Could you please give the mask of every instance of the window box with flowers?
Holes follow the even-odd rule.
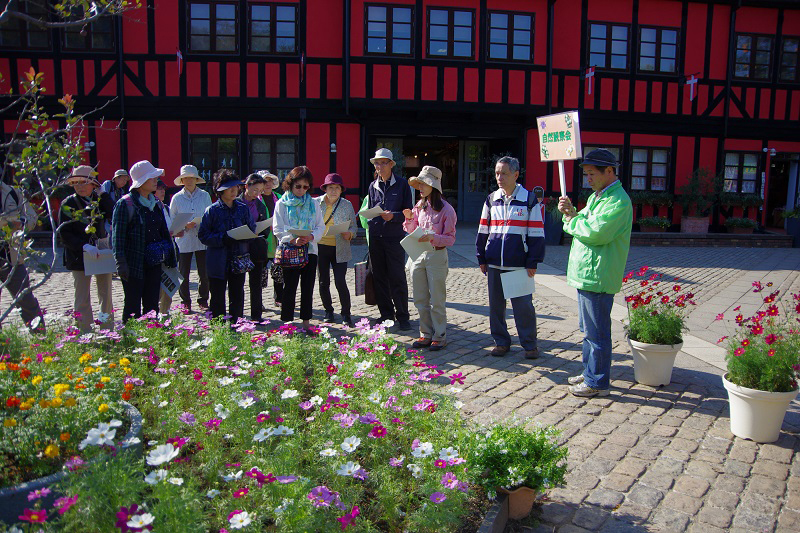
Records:
[[[774,291],[765,296],[760,295],[773,284],[756,281],[753,285],[753,293],[758,294],[762,304],[751,317],[744,317],[737,306],[735,321],[738,327],[736,333],[729,338],[723,337],[719,342],[729,342],[726,357],[728,371],[723,378],[723,383],[729,395],[731,431],[734,435],[761,443],[772,442],[778,439],[785,414],[791,401],[796,398],[798,390],[798,373],[800,369],[800,334],[797,329],[796,317],[800,314],[800,294],[792,294],[792,300],[788,302],[779,299],[780,291]],[[721,313],[716,319],[720,320],[724,318]]]
[[[643,217],[637,221],[642,232],[662,232],[667,231],[672,224],[671,219],[664,217]]]
[[[666,281],[660,273],[649,273],[649,268],[645,266],[635,272],[630,272],[623,279],[623,289],[629,313],[627,324],[624,325],[634,362],[634,375],[637,382],[645,385],[656,386],[669,384],[676,355],[682,349],[687,306],[695,305],[693,293],[685,290],[677,283],[677,279]]]
[[[729,233],[740,234],[752,234],[757,227],[757,222],[749,218],[734,217],[730,217],[725,220],[725,225]]]

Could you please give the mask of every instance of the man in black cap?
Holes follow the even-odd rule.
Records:
[[[563,230],[573,236],[567,272],[567,283],[578,290],[579,322],[581,331],[585,333],[583,344],[583,374],[568,379],[571,394],[582,397],[607,396],[609,392],[612,347],[611,342],[611,312],[614,294],[620,291],[629,249],[633,216],[632,203],[616,175],[618,164],[614,155],[606,149],[596,149],[586,154],[580,165],[594,193],[589,197],[585,208],[578,213],[567,196],[559,199],[559,209],[563,214]]]

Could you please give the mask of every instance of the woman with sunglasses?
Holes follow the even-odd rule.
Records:
[[[315,282],[318,257],[317,243],[324,234],[325,225],[319,204],[311,197],[310,190],[313,184],[313,178],[310,170],[305,165],[293,168],[282,182],[282,189],[287,192],[277,202],[273,219],[273,232],[283,247],[288,245],[307,248],[309,262],[300,268],[283,268],[284,287],[282,295],[281,320],[285,322],[293,322],[297,288],[300,283],[301,297],[300,318],[305,329],[309,329],[312,312],[313,291]],[[298,235],[292,230],[304,230],[312,233],[302,236]]]

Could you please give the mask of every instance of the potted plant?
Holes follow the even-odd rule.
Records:
[[[521,519],[529,514],[537,495],[553,487],[563,484],[566,471],[567,448],[557,444],[558,431],[551,427],[540,427],[530,430],[520,425],[509,425],[495,424],[484,432],[478,432],[473,435],[467,460],[473,483],[483,486],[490,497],[494,497],[497,491],[508,494],[509,519]]]
[[[558,209],[558,198],[551,196],[543,198],[543,202],[545,206],[544,228],[545,230],[545,243],[548,245],[560,245],[563,231],[562,213]]]
[[[795,316],[789,317],[785,305],[779,299],[780,291],[776,290],[764,297],[761,307],[747,319],[740,312],[735,318],[738,328],[736,333],[729,338],[726,359],[728,372],[723,377],[723,383],[729,395],[731,431],[734,435],[761,443],[772,442],[778,439],[785,414],[791,401],[797,396],[798,388],[797,380],[800,369],[800,336],[796,328]],[[760,293],[773,284],[755,281],[753,292]],[[793,304],[800,300],[800,294],[792,294]],[[717,318],[724,318],[720,313]]]
[[[656,216],[652,217],[644,217],[638,220],[642,232],[662,232],[667,230],[671,225],[671,219],[664,217],[659,217]]]
[[[735,217],[730,217],[725,220],[725,225],[729,233],[740,234],[752,234],[757,225],[756,221],[749,218]]]
[[[793,236],[793,247],[800,247],[800,206],[797,206],[790,210],[784,211],[782,215],[786,223],[786,230],[788,234]]]
[[[677,199],[682,207],[683,215],[681,222],[681,233],[708,233],[708,217],[715,204],[722,185],[722,176],[715,176],[704,168],[699,168],[692,173],[686,183],[678,189],[679,195]]]
[[[634,362],[634,375],[637,382],[645,385],[656,386],[669,384],[676,355],[683,346],[682,333],[685,328],[685,318],[687,306],[695,304],[693,293],[684,291],[675,279],[665,282],[660,274],[647,274],[649,269],[645,266],[637,272],[630,272],[623,279],[623,287],[628,308],[628,322],[624,325]]]

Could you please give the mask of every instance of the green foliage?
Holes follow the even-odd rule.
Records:
[[[722,191],[724,181],[722,175],[713,175],[710,171],[705,168],[699,168],[690,175],[688,182],[679,188],[677,200],[682,207],[684,216],[707,216],[717,202],[719,195]]]
[[[670,206],[673,204],[674,196],[673,194],[667,192],[653,191],[632,191],[630,195],[632,203],[636,205]]]
[[[672,345],[681,343],[688,306],[695,305],[693,293],[685,290],[673,280],[664,280],[662,274],[653,273],[648,275],[649,268],[645,266],[637,272],[630,272],[623,279],[623,290],[628,308],[628,322],[624,326],[627,336],[634,341],[650,344]]]
[[[630,339],[643,343],[669,345],[682,343],[682,333],[684,329],[684,316],[673,307],[664,306],[658,310],[659,304],[634,308],[629,308],[629,315],[625,330]]]
[[[546,490],[563,484],[566,470],[568,449],[557,444],[558,431],[549,427],[537,427],[529,430],[520,425],[510,425],[496,424],[484,432],[477,432],[473,435],[467,462],[473,482],[484,487],[490,495],[499,487],[511,490],[523,486],[533,489],[540,493]]]
[[[745,194],[729,192],[721,192],[719,195],[719,201],[720,205],[727,206],[756,207],[763,205],[763,200],[758,194]]]
[[[579,191],[578,196],[578,202],[581,203],[587,203],[589,198],[594,192],[592,189],[583,188]]]
[[[800,333],[797,329],[797,319],[800,315],[800,294],[792,294],[792,299],[788,304],[779,298],[780,291],[775,291],[763,298],[763,304],[752,316],[745,318],[740,312],[735,318],[738,328],[728,341],[728,349],[726,357],[729,381],[743,387],[771,392],[789,392],[797,388],[798,371],[800,371]],[[765,287],[759,282],[753,282],[754,292],[758,293],[763,291]]]
[[[559,198],[554,196],[543,197],[542,201],[545,206],[545,212],[551,215],[551,217],[561,220],[562,214],[558,209],[558,204]]]
[[[800,218],[800,206],[797,206],[793,208],[793,209],[785,211],[782,213],[782,217],[786,219],[787,218]]]
[[[734,217],[730,217],[725,220],[725,226],[729,228],[757,228],[758,225],[756,221],[749,218]]]
[[[672,222],[669,218],[663,217],[644,217],[637,220],[637,221],[640,226],[653,227],[659,227],[665,229],[669,228],[672,224]]]

